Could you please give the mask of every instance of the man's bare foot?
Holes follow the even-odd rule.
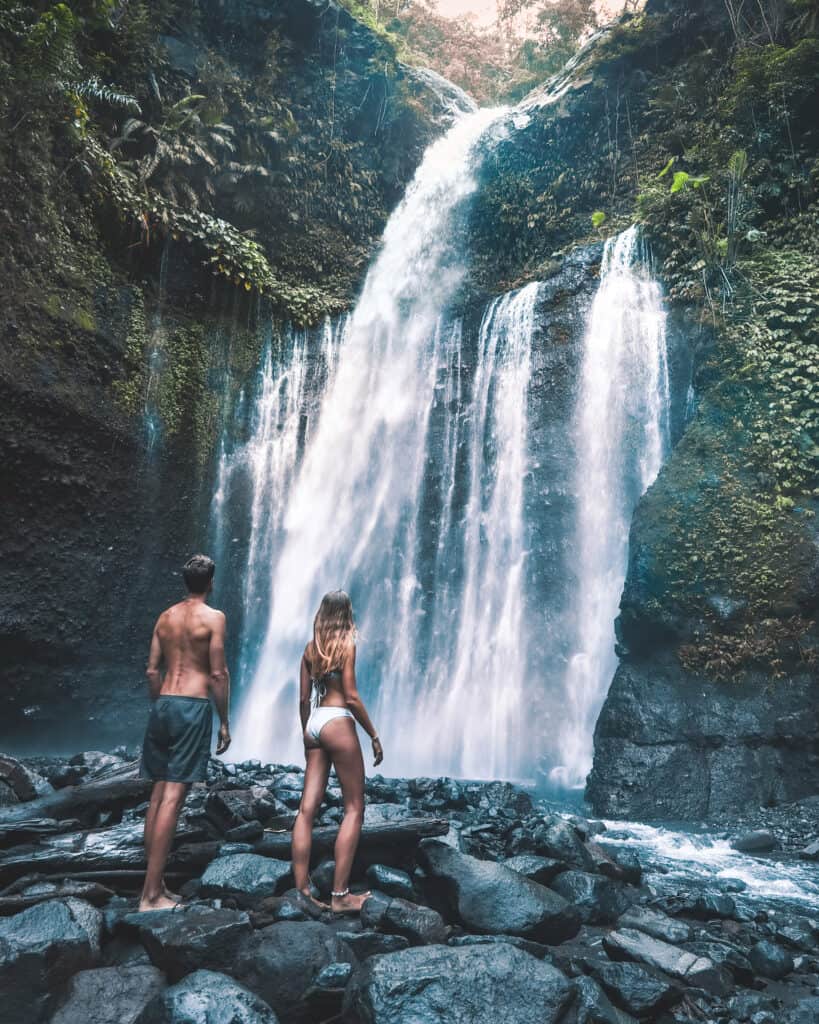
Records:
[[[167,885],[163,881],[162,888],[162,895],[172,900],[177,903],[182,902],[182,896],[168,889]]]
[[[372,894],[368,891],[367,892],[354,894],[349,892],[343,896],[337,896],[333,895],[331,898],[331,908],[334,913],[343,914],[352,914],[360,912],[363,905]]]
[[[142,898],[140,901],[139,912],[169,909],[173,909],[180,905],[177,901],[168,897],[161,893],[159,896],[152,900]]]

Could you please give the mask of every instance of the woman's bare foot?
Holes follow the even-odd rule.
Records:
[[[332,895],[331,900],[331,908],[334,913],[346,913],[351,914],[360,912],[363,905],[372,894],[368,891],[367,892],[354,894],[349,892],[343,896]]]
[[[298,890],[301,894],[308,899],[317,907],[323,911],[327,911],[331,909],[329,905],[320,900],[314,896],[312,891],[308,886],[307,888]]]
[[[154,899],[150,900],[144,898],[140,899],[139,912],[169,909],[173,909],[179,905],[177,901],[166,896],[162,893]]]

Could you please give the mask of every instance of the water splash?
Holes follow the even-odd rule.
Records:
[[[473,151],[484,131],[503,111],[480,110],[461,119],[427,151],[406,194],[387,224],[380,252],[369,271],[338,355],[337,367],[324,396],[318,426],[308,447],[284,517],[282,546],[269,580],[270,614],[257,670],[243,704],[236,733],[241,754],[297,757],[300,751],[295,675],[314,611],[323,592],[342,586],[352,591],[363,636],[375,656],[379,640],[393,646],[400,638],[385,634],[386,624],[400,621],[411,583],[412,534],[421,504],[427,433],[446,328],[443,315],[463,279],[463,202],[477,189]]]
[[[593,726],[618,662],[613,647],[613,626],[626,573],[630,520],[639,497],[656,478],[669,444],[669,382],[666,348],[665,314],[660,287],[650,274],[638,228],[634,226],[605,244],[599,289],[595,295],[584,340],[584,352],[576,414],[577,460],[577,588],[573,619],[577,626],[563,683],[565,706],[558,745],[560,765],[552,770],[552,779],[564,785],[582,786],[591,766]]]

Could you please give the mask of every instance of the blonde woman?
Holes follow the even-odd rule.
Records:
[[[355,671],[356,633],[351,600],[344,591],[333,591],[324,596],[314,620],[313,638],[306,646],[300,665],[300,716],[304,737],[306,764],[303,793],[292,836],[292,863],[295,886],[312,900],[309,875],[313,823],[325,794],[331,763],[335,769],[342,791],[344,814],[335,844],[335,869],[330,908],[337,913],[356,913],[370,894],[350,894],[349,879],[362,827],[364,807],[364,763],[355,723],[359,724],[371,738],[375,767],[383,760],[383,749],[357,689]]]

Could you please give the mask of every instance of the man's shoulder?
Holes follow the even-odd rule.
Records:
[[[208,606],[204,606],[206,610],[206,617],[212,626],[223,625],[226,621],[226,616],[224,612],[218,609],[212,608]]]

